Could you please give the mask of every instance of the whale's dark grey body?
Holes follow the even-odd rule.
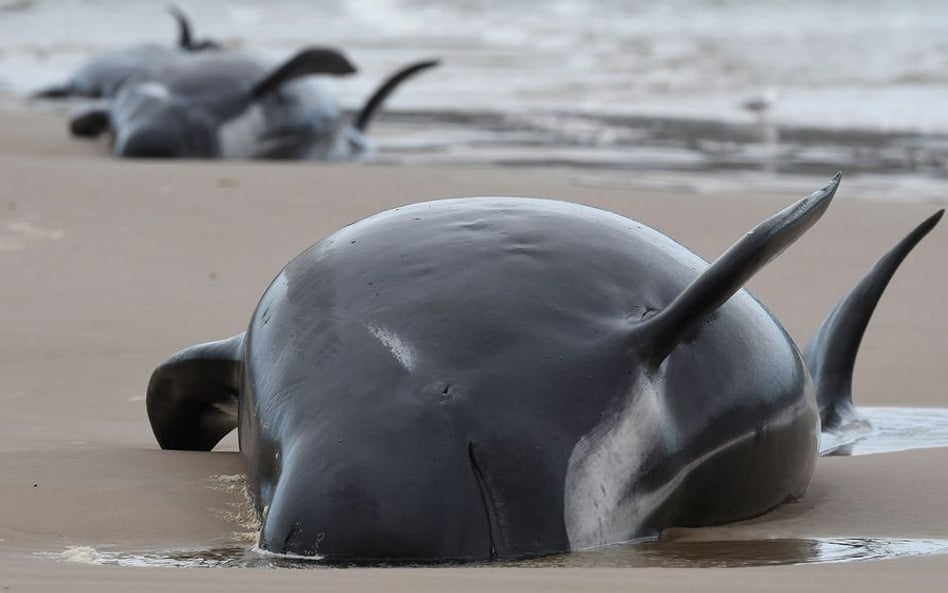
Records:
[[[244,335],[183,350],[154,371],[148,390],[148,413],[161,447],[208,450],[236,425],[250,489],[263,522],[259,545],[271,551],[342,559],[461,560],[520,557],[588,548],[651,535],[669,526],[698,526],[749,518],[804,494],[818,454],[821,409],[840,405],[833,394],[818,402],[808,364],[782,326],[741,285],[821,216],[836,189],[836,182],[757,227],[711,266],[667,236],[622,216],[575,204],[536,199],[496,198],[443,200],[397,208],[353,224],[320,241],[289,263],[264,293]],[[936,222],[939,213],[894,249],[897,261],[880,273],[888,278],[905,255]],[[823,357],[821,376],[848,370]],[[882,288],[851,306],[862,309],[877,300]]]
[[[116,156],[171,158],[270,158],[335,160],[351,158],[364,152],[368,145],[364,133],[371,115],[402,80],[437,63],[431,60],[414,64],[392,76],[369,101],[354,123],[342,112],[321,81],[302,77],[309,74],[345,75],[356,69],[336,52],[336,59],[326,59],[330,51],[314,48],[299,53],[277,68],[251,55],[234,51],[220,51],[183,55],[121,87],[107,106],[90,110],[77,116],[71,123],[73,133],[80,136],[96,136],[110,129],[113,136],[113,151]]]
[[[104,98],[113,97],[125,83],[151,74],[177,58],[181,49],[155,44],[143,44],[135,46],[106,52],[95,57],[78,68],[76,72],[62,85],[45,89],[36,93],[35,97],[46,98],[62,98],[73,97]]]

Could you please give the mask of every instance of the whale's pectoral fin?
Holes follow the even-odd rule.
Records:
[[[940,210],[920,224],[879,260],[833,309],[805,348],[804,357],[815,384],[823,431],[835,431],[855,422],[865,423],[853,407],[852,398],[852,376],[858,348],[872,314],[884,290],[902,262],[912,250],[936,225],[945,211]]]
[[[705,270],[670,304],[655,315],[637,324],[633,330],[637,344],[641,345],[643,359],[657,368],[679,342],[736,293],[754,274],[777,256],[816,222],[826,210],[839,185],[841,174],[837,173],[829,184],[759,224],[734,244]]]
[[[357,71],[355,66],[339,51],[331,48],[311,47],[301,51],[278,67],[255,85],[251,91],[253,98],[260,98],[273,91],[288,81],[308,75],[344,75],[351,74]]]
[[[146,402],[148,415],[154,433],[162,449],[197,450],[208,451],[237,426],[237,414],[244,334],[242,333],[229,339],[193,346],[173,355],[153,372],[148,385]]]
[[[72,118],[69,124],[71,132],[74,136],[88,138],[93,138],[97,137],[108,130],[110,126],[110,114],[107,108],[94,108],[80,113]]]

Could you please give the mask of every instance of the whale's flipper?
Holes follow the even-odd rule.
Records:
[[[823,431],[831,431],[843,428],[852,422],[866,423],[854,408],[852,401],[852,376],[858,348],[872,314],[882,294],[893,275],[907,255],[936,226],[945,211],[941,209],[918,226],[881,258],[833,309],[805,348],[804,357],[815,384]]]
[[[637,341],[643,348],[641,355],[654,366],[658,366],[684,337],[742,288],[743,284],[812,226],[824,213],[836,192],[842,175],[838,172],[829,184],[761,223],[734,244],[695,279],[673,302],[653,316],[635,324],[633,331]]]
[[[351,74],[357,71],[356,67],[340,52],[332,48],[311,47],[301,51],[275,69],[252,88],[251,93],[254,98],[258,99],[275,90],[288,81],[307,75],[344,75]]]
[[[152,373],[147,389],[146,406],[152,429],[162,449],[194,450],[209,451],[226,435],[237,427],[237,409],[242,361],[244,333],[229,339],[193,346],[175,354],[162,364]]]
[[[78,114],[71,119],[69,124],[72,135],[79,137],[90,138],[95,138],[108,130],[110,126],[110,113],[108,109],[102,108],[92,108]]]
[[[368,99],[354,120],[353,127],[362,132],[366,131],[371,118],[393,91],[405,80],[421,71],[439,65],[441,60],[434,59],[413,63],[392,74]]]

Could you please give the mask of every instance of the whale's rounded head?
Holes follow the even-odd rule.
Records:
[[[150,82],[129,85],[118,94],[111,108],[112,126],[116,133],[112,152],[117,156],[132,158],[210,158],[217,155],[217,141],[213,118],[203,112],[199,105],[193,105],[173,95],[164,85]]]
[[[353,225],[320,242],[290,263],[273,282],[259,303],[247,335],[244,388],[241,397],[241,439],[251,484],[265,518],[260,545],[272,551],[360,559],[452,560],[528,556],[570,549],[564,521],[565,487],[570,456],[578,441],[609,417],[639,378],[628,340],[628,327],[679,293],[702,260],[688,253],[683,265],[680,246],[627,219],[590,208],[549,201],[484,199],[436,202],[396,210]],[[648,249],[646,259],[670,267],[664,282],[641,281],[640,249]]]

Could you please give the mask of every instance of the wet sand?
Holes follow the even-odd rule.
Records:
[[[181,346],[242,332],[261,292],[285,262],[314,241],[349,222],[382,209],[418,200],[465,195],[517,195],[553,197],[596,205],[631,216],[669,234],[707,258],[713,258],[756,222],[800,196],[689,194],[585,188],[549,171],[269,163],[119,162],[103,156],[104,146],[70,141],[59,116],[0,111],[0,278],[0,585],[12,591],[164,591],[175,584],[207,591],[257,590],[272,584],[282,589],[423,591],[550,590],[735,591],[768,589],[773,591],[935,589],[948,574],[948,555],[868,562],[759,568],[530,569],[508,568],[290,570],[140,568],[80,565],[36,554],[58,554],[75,545],[99,549],[208,549],[232,540],[242,528],[231,515],[239,499],[212,476],[240,473],[233,435],[213,454],[158,451],[144,413],[144,388],[152,368]],[[933,449],[851,458],[822,458],[805,499],[744,524],[694,530],[672,530],[667,537],[687,541],[863,537],[948,538],[946,449]],[[948,407],[946,353],[948,322],[943,315],[948,228],[938,228],[910,257],[886,293],[867,332],[857,364],[855,391],[860,404]],[[845,177],[838,200],[818,225],[750,283],[750,288],[803,344],[835,302],[878,257],[937,206],[848,199]],[[813,180],[815,190],[832,174]]]

